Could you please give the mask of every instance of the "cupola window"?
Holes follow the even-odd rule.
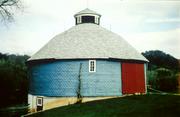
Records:
[[[100,19],[101,15],[87,8],[88,9],[85,9],[81,11],[74,15],[76,22],[75,21],[76,25],[86,23],[91,23],[99,25],[100,23]]]
[[[95,17],[93,16],[82,16],[82,23],[95,23]]]

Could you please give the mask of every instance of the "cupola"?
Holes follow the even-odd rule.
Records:
[[[97,13],[96,12],[91,10],[87,8],[79,12],[74,15],[75,19],[75,23],[76,25],[86,23],[93,23],[99,25],[100,23],[100,19],[101,15]]]

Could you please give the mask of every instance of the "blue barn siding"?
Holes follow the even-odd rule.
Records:
[[[84,96],[107,96],[122,95],[121,82],[121,72],[120,63],[118,62],[109,61],[105,60],[97,60],[96,63],[96,72],[89,72],[89,61],[87,60],[81,60],[77,61],[69,60],[62,60],[64,61],[60,61],[42,64],[31,66],[30,69],[29,73],[30,77],[30,86],[29,93],[34,95],[53,96],[76,96],[79,83],[78,78],[79,73],[80,63],[82,63],[81,78],[82,79],[81,84],[81,95]]]
[[[109,61],[101,60],[97,60],[96,63],[96,72],[89,72],[88,67],[88,60],[86,63],[82,68],[83,68],[82,81],[82,92],[83,96],[107,96],[122,95],[121,84],[121,72],[120,63],[118,62]]]

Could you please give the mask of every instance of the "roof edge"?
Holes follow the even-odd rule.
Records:
[[[61,59],[52,58],[46,59],[38,59],[30,60],[26,61],[26,64],[32,63],[36,63],[39,62],[37,63],[41,62],[39,63],[43,62],[41,63],[48,62],[56,61],[63,60],[89,60],[93,59],[98,60],[111,60],[115,61],[128,62],[133,62],[144,63],[148,63],[149,61],[142,60],[132,59],[124,59],[116,58],[112,58],[108,57],[110,58],[75,58],[71,59],[73,58]]]

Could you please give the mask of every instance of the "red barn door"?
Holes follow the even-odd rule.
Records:
[[[144,64],[136,63],[122,63],[122,93],[125,94],[143,93],[145,93],[145,77]]]

